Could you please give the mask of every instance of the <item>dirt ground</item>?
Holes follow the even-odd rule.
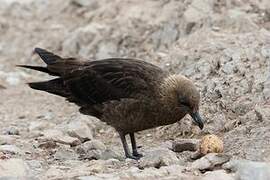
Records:
[[[25,83],[48,78],[45,74],[16,68],[17,64],[29,64],[33,65],[43,63],[32,52],[35,47],[45,48],[65,57],[75,57],[92,60],[113,57],[136,57],[157,65],[173,73],[180,73],[192,79],[201,93],[201,114],[205,120],[205,129],[201,131],[191,123],[190,117],[186,117],[176,124],[140,132],[137,135],[141,151],[162,147],[177,139],[190,138],[198,139],[209,133],[218,135],[224,142],[224,152],[234,159],[242,159],[265,162],[270,162],[270,4],[269,0],[168,0],[164,1],[148,0],[109,1],[105,0],[60,0],[54,1],[46,0],[0,0],[0,85],[0,127],[0,158],[2,153],[3,159],[16,159],[18,174],[10,170],[0,170],[0,176],[22,177],[36,179],[57,179],[66,178],[91,179],[106,178],[97,175],[121,172],[125,170],[132,172],[132,168],[137,166],[137,162],[122,159],[123,153],[119,137],[112,128],[94,118],[81,115],[76,106],[59,97],[30,89]],[[110,150],[108,159],[121,159],[116,162],[105,160],[80,160],[80,153],[75,149],[85,143],[79,137],[97,141]],[[184,178],[199,177],[204,176],[202,172],[192,173],[182,173]],[[150,179],[146,174],[139,177],[126,175],[125,179]],[[180,166],[188,166],[185,158],[187,154],[176,154],[185,163]],[[179,179],[178,175],[171,176],[167,174],[166,177]],[[163,174],[154,176],[162,180]],[[114,173],[114,178],[122,176]],[[162,173],[162,169],[156,171]]]

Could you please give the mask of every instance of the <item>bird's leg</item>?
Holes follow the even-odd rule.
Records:
[[[120,137],[124,150],[126,158],[129,158],[137,160],[139,159],[139,157],[132,155],[131,154],[129,150],[125,135],[124,133],[119,132]]]
[[[130,133],[130,135],[129,133],[132,147],[132,155],[138,157],[138,158],[142,157],[142,154],[138,153],[137,148],[135,137],[134,133]]]

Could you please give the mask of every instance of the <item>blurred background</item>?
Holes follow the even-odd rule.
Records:
[[[212,133],[217,134],[223,139],[226,153],[237,159],[240,158],[259,161],[270,161],[270,59],[270,0],[151,0],[112,0],[0,0],[0,147],[0,156],[7,158],[13,158],[14,162],[4,165],[13,169],[15,164],[22,176],[50,179],[64,177],[73,177],[121,170],[135,165],[129,162],[112,162],[108,166],[106,161],[81,161],[78,146],[83,146],[85,141],[95,143],[104,149],[109,148],[108,157],[120,157],[122,152],[121,144],[115,131],[96,119],[79,114],[75,105],[67,103],[64,99],[44,93],[32,90],[24,83],[44,79],[45,74],[19,69],[14,66],[18,64],[27,64],[34,65],[42,63],[37,56],[32,53],[35,47],[45,48],[64,57],[74,57],[91,60],[113,57],[135,57],[155,64],[173,73],[180,73],[192,79],[201,92],[201,113],[206,122],[205,128],[202,132],[191,124],[189,117],[176,124],[138,133],[138,141],[142,148],[166,146],[173,140],[180,138],[200,138],[203,134]],[[100,156],[99,151],[87,156],[94,156],[99,160]],[[10,171],[3,171],[5,176]],[[71,149],[69,145],[77,147]]]

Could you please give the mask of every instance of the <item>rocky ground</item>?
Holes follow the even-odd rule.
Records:
[[[270,0],[166,0],[162,1],[150,0],[117,0],[113,1],[105,0],[0,0],[0,117],[0,176],[9,179],[72,179],[88,180],[93,179],[125,179],[129,180],[140,179],[202,179],[209,180],[217,178],[227,180],[236,179],[249,180],[270,178],[270,7]],[[79,114],[75,105],[67,103],[62,98],[29,89],[24,83],[44,79],[44,74],[15,68],[15,64],[37,64],[41,63],[38,57],[32,54],[33,47],[47,48],[63,56],[72,56],[87,59],[97,59],[109,57],[136,57],[160,66],[174,73],[181,73],[194,80],[201,92],[202,99],[200,112],[206,121],[205,128],[202,132],[190,122],[189,116],[175,124],[138,133],[138,142],[144,155],[140,161],[124,159],[120,140],[114,130],[96,119]],[[195,145],[202,136],[209,133],[218,135],[224,142],[224,154],[209,154],[197,160],[190,159],[194,152],[177,150],[176,146],[183,144],[183,138]]]

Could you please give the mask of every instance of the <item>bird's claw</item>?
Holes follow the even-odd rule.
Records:
[[[140,157],[132,155],[129,155],[125,157],[127,158],[137,160],[141,159],[140,158]]]
[[[126,155],[126,158],[137,160],[139,160],[142,156],[143,158],[143,155],[137,152],[133,152],[131,156],[131,154]]]
[[[143,155],[137,152],[135,152],[134,151],[133,156],[140,158],[144,156]]]

